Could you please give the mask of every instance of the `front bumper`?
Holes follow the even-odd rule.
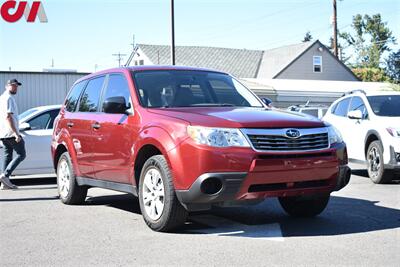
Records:
[[[395,150],[393,146],[389,146],[390,159],[388,163],[384,165],[385,169],[389,169],[397,171],[400,171],[400,152]]]
[[[324,193],[327,194],[341,189],[349,183],[351,173],[350,169],[347,165],[347,156],[345,144],[332,149],[318,153],[300,154],[295,155],[285,154],[276,155],[268,154],[255,154],[247,167],[227,170],[229,168],[223,168],[223,162],[219,161],[218,167],[224,169],[220,170],[215,170],[202,166],[204,171],[197,176],[188,188],[177,188],[176,193],[178,198],[185,207],[189,210],[196,210],[207,209],[214,205],[220,205],[227,202],[246,203],[249,201],[258,201],[268,197],[278,197],[308,195]]]
[[[200,176],[188,190],[176,190],[177,196],[181,203],[185,205],[189,210],[195,210],[208,209],[214,204],[225,202],[234,202],[250,200],[263,199],[269,196],[288,196],[303,195],[319,193],[328,193],[339,190],[346,186],[350,181],[351,171],[348,166],[340,166],[337,174],[334,179],[301,181],[295,182],[270,183],[247,186],[244,186],[244,181],[251,178],[251,174],[239,172],[235,173],[207,173]],[[204,187],[205,182],[211,179],[220,181],[220,187],[216,188],[212,192],[208,192]],[[247,188],[247,193],[243,193],[243,188]]]

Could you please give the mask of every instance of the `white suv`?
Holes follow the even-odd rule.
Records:
[[[334,102],[329,108],[323,120],[335,126],[340,132],[347,145],[349,160],[357,163],[366,162],[369,176],[374,183],[384,183],[399,178],[400,164],[400,93],[394,92],[370,92],[366,93],[360,89],[349,93]]]

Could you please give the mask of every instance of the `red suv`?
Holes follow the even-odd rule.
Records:
[[[89,188],[100,187],[129,193],[138,196],[143,217],[150,228],[157,231],[169,231],[185,222],[188,212],[209,209],[213,206],[241,205],[258,203],[267,197],[278,197],[283,209],[292,216],[316,216],[325,209],[332,191],[339,190],[349,182],[350,170],[347,164],[346,147],[335,128],[307,115],[290,113],[267,108],[262,101],[233,77],[223,72],[196,68],[169,66],[142,66],[107,70],[89,75],[77,81],[70,91],[56,121],[52,141],[52,151],[60,198],[64,204],[80,204],[84,202]]]

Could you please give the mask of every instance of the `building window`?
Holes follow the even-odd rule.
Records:
[[[135,60],[135,64],[136,66],[139,65],[144,65],[144,60]]]
[[[322,71],[322,57],[320,56],[313,56],[313,71],[317,73],[323,72]]]

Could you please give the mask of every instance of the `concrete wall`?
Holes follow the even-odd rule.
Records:
[[[2,93],[4,89],[4,86],[7,80],[15,78],[23,84],[20,88],[16,97],[20,113],[30,108],[44,105],[61,104],[64,100],[69,90],[75,81],[87,73],[57,73],[35,72],[4,72],[4,71],[0,73],[0,92]]]
[[[292,79],[315,80],[322,80],[345,81],[358,81],[350,71],[346,67],[336,60],[336,59],[325,47],[321,46],[317,42],[312,46],[303,54],[288,67],[275,78],[278,79]],[[313,56],[322,56],[322,72],[319,73],[315,73],[313,67]],[[322,48],[322,51],[319,49]]]

